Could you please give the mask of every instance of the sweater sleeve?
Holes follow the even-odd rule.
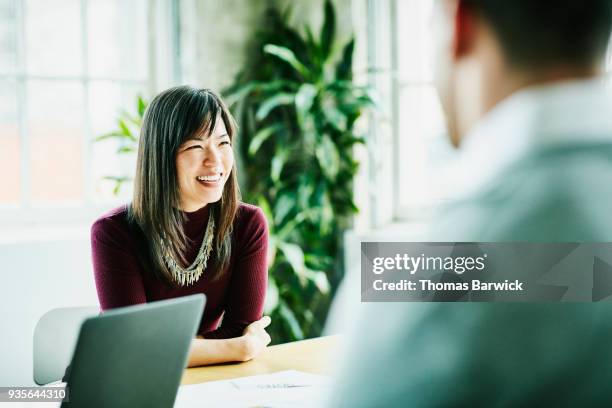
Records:
[[[91,241],[93,268],[98,297],[101,309],[104,310],[141,303],[146,303],[146,297],[138,260],[126,230],[119,225],[115,220],[108,218],[101,218],[94,223],[91,229]]]
[[[235,231],[242,236],[237,236],[236,258],[228,290],[226,307],[221,325],[215,330],[203,334],[204,338],[215,339],[231,338],[241,336],[246,326],[262,317],[268,277],[267,253],[268,249],[268,229],[264,213],[257,207],[242,231]]]

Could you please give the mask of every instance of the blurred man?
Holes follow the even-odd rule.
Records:
[[[432,241],[489,242],[518,241],[612,241],[612,95],[606,88],[602,74],[612,22],[612,0],[436,0],[434,8],[434,33],[436,46],[435,81],[448,121],[450,140],[461,151],[453,202],[435,216]],[[335,407],[556,406],[612,406],[608,384],[612,381],[612,308],[605,304],[527,304],[392,303],[366,305],[357,325],[361,329],[348,335],[348,356],[331,405]]]

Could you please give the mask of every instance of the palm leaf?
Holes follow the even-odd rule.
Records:
[[[324,20],[321,31],[321,37],[320,41],[323,60],[325,60],[330,56],[334,38],[335,32],[335,12],[330,0],[326,0],[324,7]]]
[[[272,44],[268,44],[263,47],[263,51],[278,58],[287,63],[299,73],[302,77],[307,78],[309,75],[309,70],[302,62],[298,60],[293,51],[285,47],[280,46]]]

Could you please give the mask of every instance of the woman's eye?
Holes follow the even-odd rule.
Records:
[[[230,145],[230,142],[228,141],[223,141],[219,144],[222,145]]]
[[[199,145],[193,145],[195,146],[188,147],[187,150],[199,148],[203,148]]]

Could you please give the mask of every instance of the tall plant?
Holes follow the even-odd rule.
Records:
[[[240,125],[240,154],[243,165],[243,192],[247,201],[259,204],[267,215],[270,231],[271,266],[267,312],[272,315],[272,336],[276,343],[316,336],[321,333],[333,293],[342,275],[342,234],[350,225],[352,215],[359,210],[353,200],[353,180],[358,168],[352,148],[365,140],[354,132],[355,122],[372,103],[368,90],[353,83],[352,70],[354,38],[341,46],[336,40],[335,12],[330,0],[324,4],[324,21],[319,35],[315,36],[308,26],[301,32],[288,24],[289,14],[273,9],[268,10],[263,27],[255,37],[254,52],[232,86],[224,94]]]

